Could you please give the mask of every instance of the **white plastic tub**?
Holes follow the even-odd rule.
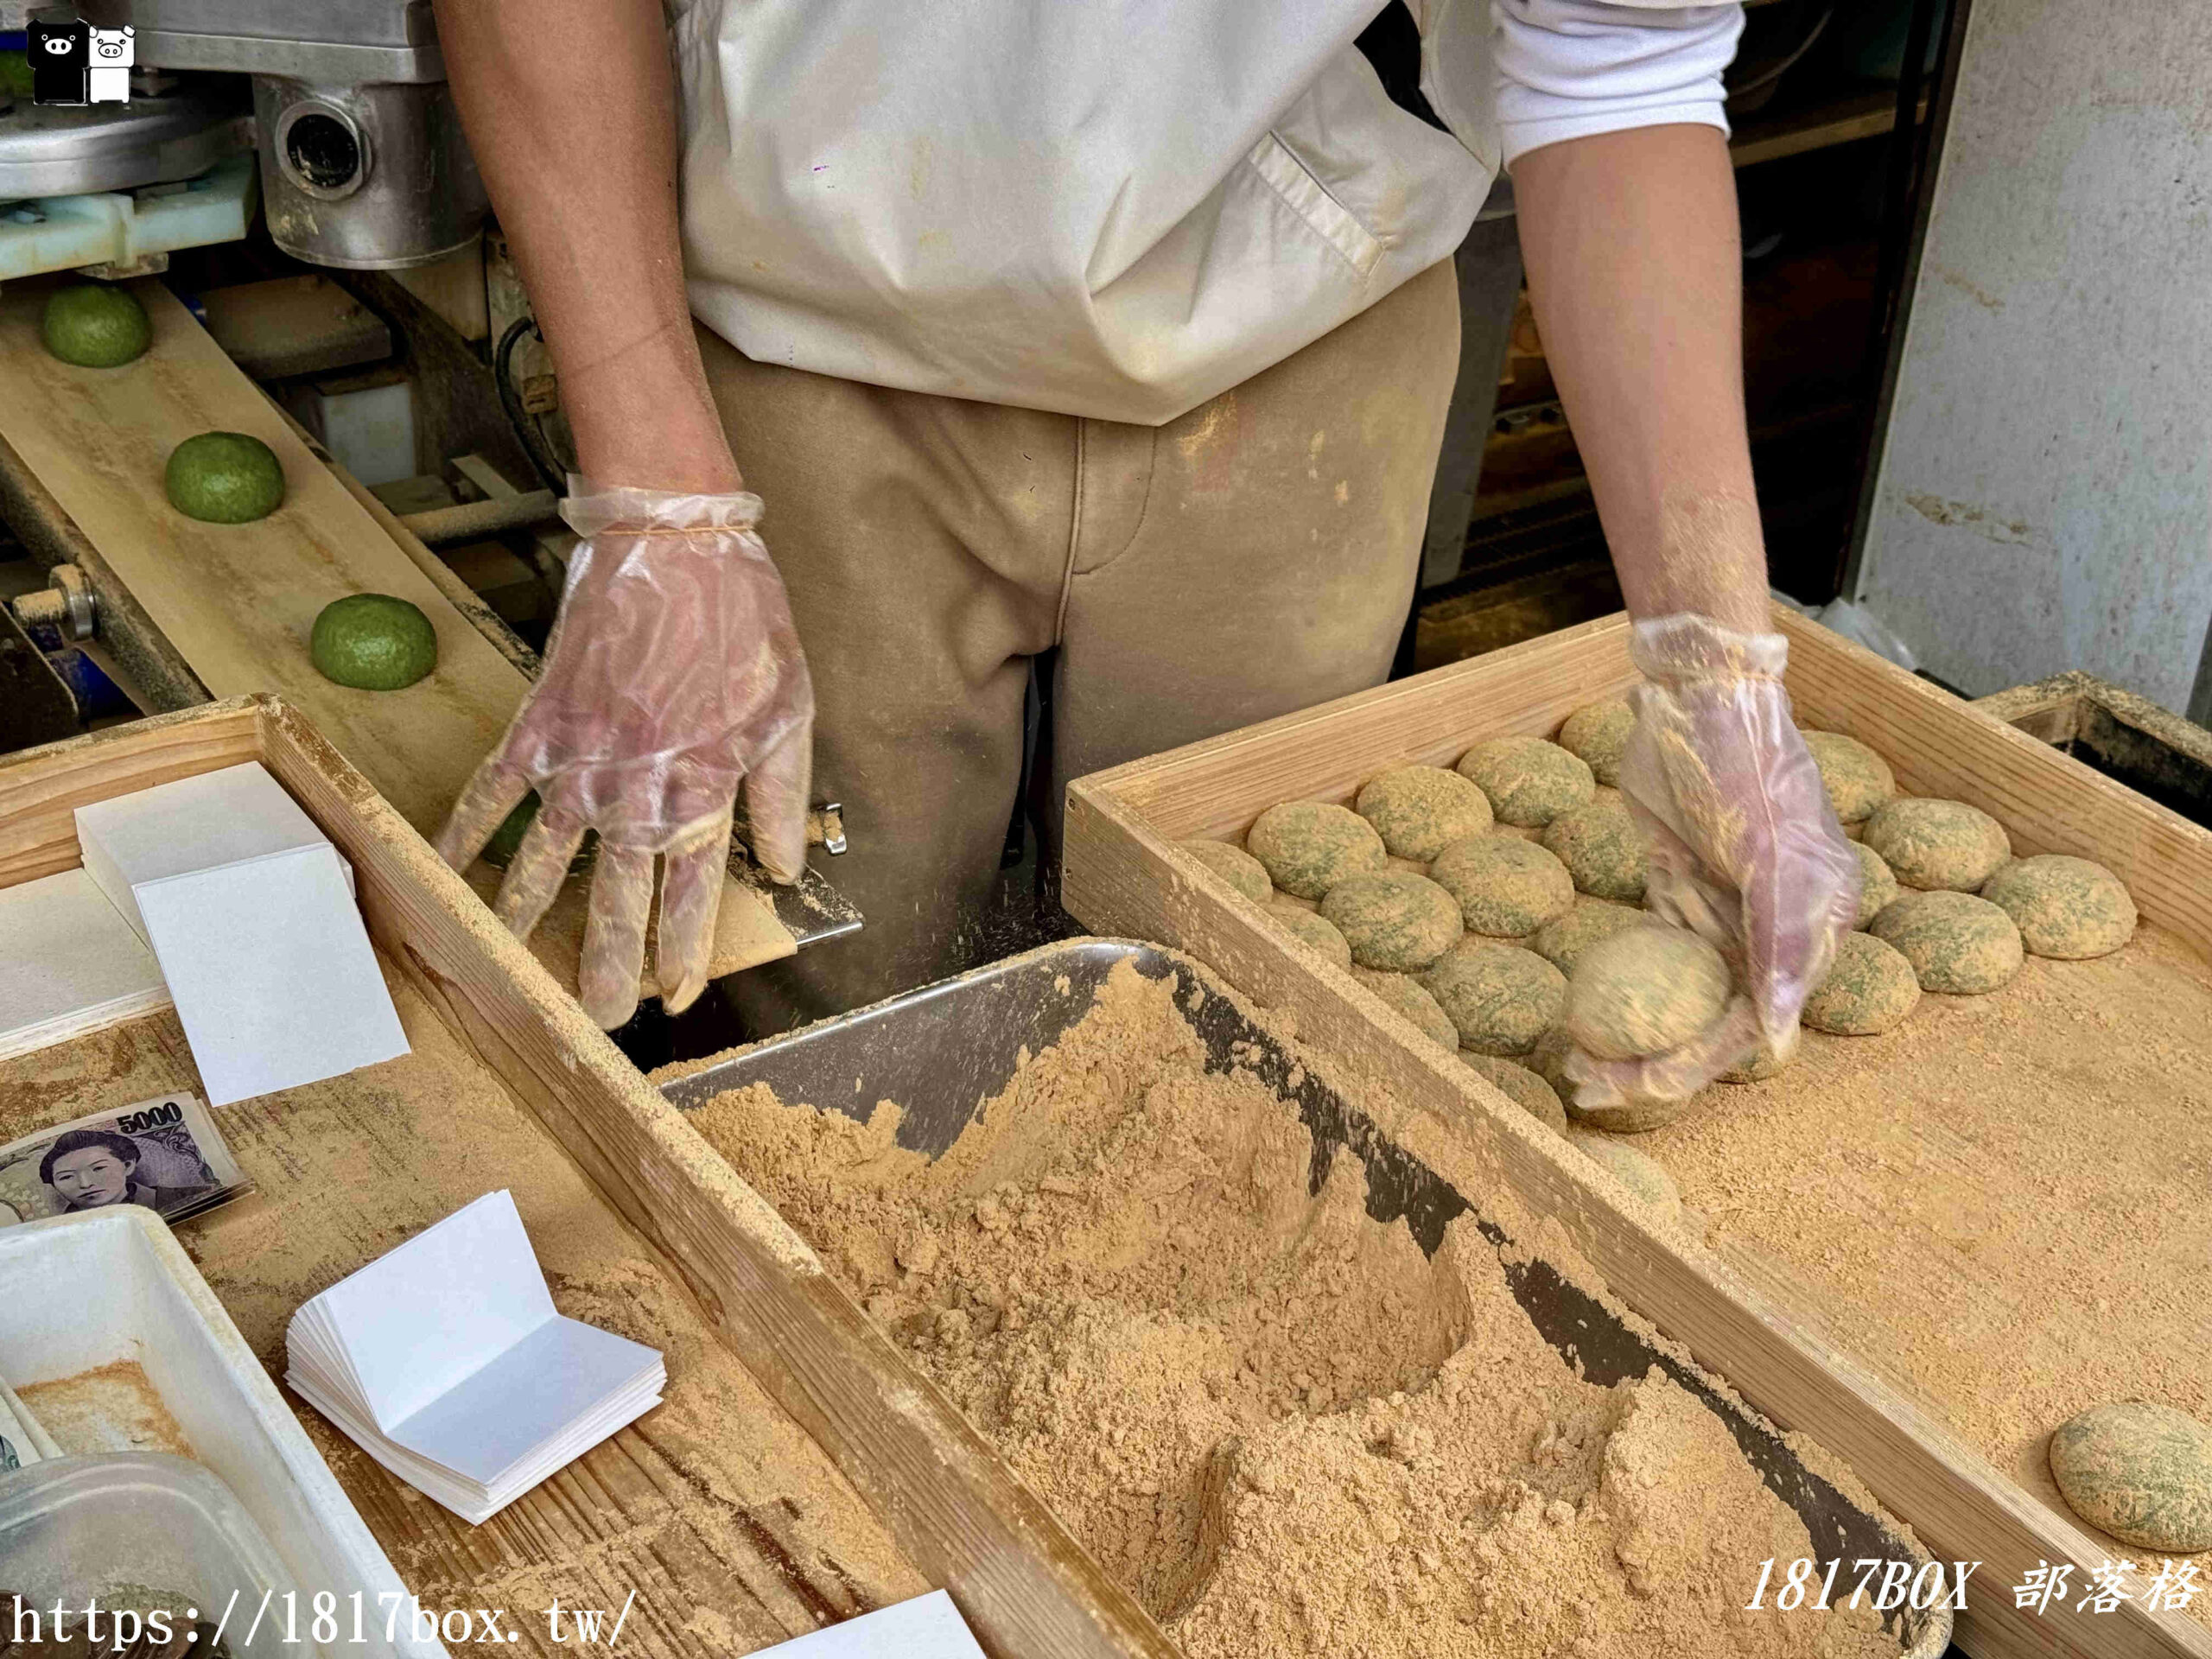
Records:
[[[287,1614],[302,1605],[271,1545],[226,1486],[200,1464],[159,1452],[53,1459],[0,1478],[0,1588],[21,1596],[43,1640],[57,1642],[82,1630],[88,1608],[114,1617],[118,1586],[128,1585],[190,1599],[183,1608],[168,1607],[175,1631],[209,1628],[238,1659],[296,1659],[285,1641]],[[48,1624],[59,1607],[67,1624],[59,1630]],[[118,1636],[98,1637],[122,1647]],[[302,1607],[296,1623],[311,1624]]]
[[[52,1217],[0,1230],[0,1363],[18,1389],[123,1361],[137,1362],[200,1462],[220,1478],[275,1550],[288,1580],[308,1600],[326,1591],[348,1606],[358,1591],[366,1609],[361,1643],[345,1645],[349,1656],[406,1656],[408,1659],[444,1659],[442,1643],[414,1640],[404,1616],[388,1641],[380,1610],[404,1604],[407,1591],[230,1319],[159,1217],[136,1205]]]

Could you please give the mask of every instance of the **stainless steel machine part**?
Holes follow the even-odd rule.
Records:
[[[734,853],[731,870],[741,879],[750,880],[768,895],[779,921],[791,935],[798,948],[807,948],[860,931],[864,925],[860,909],[808,866],[797,883],[790,885],[776,884],[754,876],[749,860]]]
[[[156,95],[135,98],[127,105],[105,104],[76,107],[43,106],[19,99],[0,116],[0,203],[39,198],[124,191],[189,179],[254,144],[246,88],[226,78],[189,78]]]
[[[15,614],[24,628],[43,626],[54,627],[67,642],[91,640],[96,631],[97,604],[84,572],[75,565],[62,563],[48,569],[48,588],[23,594],[12,602]]]
[[[233,87],[230,76],[250,76],[266,221],[279,247],[308,262],[346,270],[395,269],[429,264],[467,246],[480,231],[487,201],[448,93],[429,0],[79,0],[79,14],[96,28],[131,28],[138,66],[217,77],[216,86]],[[74,111],[73,141],[87,149],[107,127],[133,118],[134,105]]]
[[[253,82],[266,223],[279,248],[312,264],[353,270],[393,269],[429,264],[467,246],[479,236],[488,202],[448,88],[443,83],[328,84],[263,75]]]
[[[165,68],[280,75],[333,84],[441,82],[446,75],[429,0],[79,0],[79,14],[97,28],[133,28],[136,62]]]
[[[660,1083],[662,1094],[678,1108],[694,1109],[723,1090],[765,1082],[779,1098],[865,1119],[883,1099],[903,1107],[898,1143],[935,1158],[948,1148],[985,1101],[1000,1092],[1019,1068],[1081,1020],[1112,969],[1125,961],[1150,979],[1173,981],[1178,1002],[1205,1045],[1208,1071],[1249,1070],[1293,1106],[1314,1137],[1311,1185],[1317,1192],[1338,1151],[1348,1149],[1363,1163],[1370,1186],[1368,1213],[1384,1224],[1402,1218],[1423,1250],[1433,1255],[1451,1222],[1470,1214],[1484,1238],[1499,1249],[1506,1278],[1520,1306],[1565,1363],[1599,1387],[1643,1376],[1656,1364],[1722,1421],[1768,1488],[1804,1521],[1816,1558],[1925,1560],[1925,1551],[1807,1468],[1776,1429],[1541,1260],[1525,1256],[1475,1203],[1383,1135],[1372,1121],[1237,1007],[1211,972],[1192,958],[1154,944],[1088,938],[1058,943],[753,1046],[706,1070]],[[1907,1659],[1930,1659],[1948,1646],[1952,1614],[1941,1605],[1930,1610],[1900,1609],[1885,1622]]]

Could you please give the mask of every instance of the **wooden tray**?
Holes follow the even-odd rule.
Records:
[[[2078,1585],[2115,1549],[2031,1496],[1859,1362],[1817,1337],[1814,1315],[1760,1289],[1717,1256],[1648,1228],[1556,1140],[1332,965],[1285,947],[1278,931],[1171,842],[1191,837],[1237,838],[1262,809],[1287,798],[1351,799],[1360,782],[1392,763],[1451,764],[1475,740],[1501,733],[1552,734],[1568,712],[1633,685],[1626,618],[1617,616],[1077,781],[1070,789],[1062,901],[1088,927],[1180,944],[1263,1005],[1294,1009],[1306,1040],[1360,1061],[1375,1080],[1373,1103],[1396,1096],[1408,1116],[1437,1112],[1460,1127],[1477,1156],[1534,1211],[1557,1218],[1615,1290],[1778,1423],[1815,1435],[1942,1558],[1980,1561],[1958,1640],[1974,1653],[2212,1656],[2212,1630],[2178,1612],[2146,1613],[2133,1600],[2105,1615],[2055,1604],[2040,1616],[2007,1606],[2009,1588],[2042,1562],[2073,1562]],[[2144,917],[2212,952],[2212,834],[1818,626],[1783,613],[1777,623],[1792,639],[1789,685],[1802,722],[1859,736],[1892,762],[1902,791],[1970,801],[2001,818],[2021,855],[2053,850],[2096,857],[2126,881]]]
[[[2212,824],[2212,732],[2086,671],[2077,670],[1976,700],[1976,709],[2039,739],[2199,825]]]
[[[72,808],[175,779],[258,759],[353,863],[363,909],[415,1052],[347,1077],[222,1109],[217,1116],[258,1194],[185,1227],[180,1236],[264,1364],[281,1370],[283,1326],[296,1304],[482,1190],[512,1189],[563,1309],[662,1347],[671,1373],[664,1404],[479,1529],[468,1529],[378,1471],[309,1410],[301,1416],[410,1587],[450,1607],[496,1606],[548,1656],[548,1605],[616,1610],[638,1592],[624,1640],[655,1655],[746,1652],[868,1607],[944,1586],[993,1655],[1170,1659],[1173,1650],[1133,1599],[1105,1577],[938,1394],[863,1317],[803,1243],[643,1077],[372,786],[296,710],[260,696],[181,712],[0,759],[0,887],[78,865]],[[165,1012],[0,1064],[0,1137],[195,1081],[174,1014]]]

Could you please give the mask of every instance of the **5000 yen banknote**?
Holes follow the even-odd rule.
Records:
[[[252,1190],[201,1102],[192,1094],[177,1092],[59,1124],[0,1147],[0,1227],[56,1215],[133,1203],[152,1209],[173,1224]]]

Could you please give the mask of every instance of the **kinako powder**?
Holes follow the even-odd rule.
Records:
[[[763,1084],[717,1096],[691,1120],[773,1204],[1093,1554],[1159,1618],[1191,1659],[1352,1653],[1387,1659],[1454,1652],[1646,1658],[1653,1651],[1866,1656],[1897,1651],[1872,1612],[1746,1611],[1763,1560],[1813,1554],[1803,1523],[1764,1488],[1719,1420],[1658,1370],[1608,1389],[1581,1380],[1513,1300],[1497,1252],[1463,1219],[1430,1260],[1402,1224],[1370,1219],[1362,1166],[1341,1151],[1318,1193],[1308,1192],[1313,1142],[1290,1105],[1248,1071],[1207,1074],[1203,1045],[1173,1003],[1173,988],[1122,965],[1079,1024],[1022,1068],[939,1160],[898,1147],[899,1106],[880,1103],[867,1122],[777,1100]]]

